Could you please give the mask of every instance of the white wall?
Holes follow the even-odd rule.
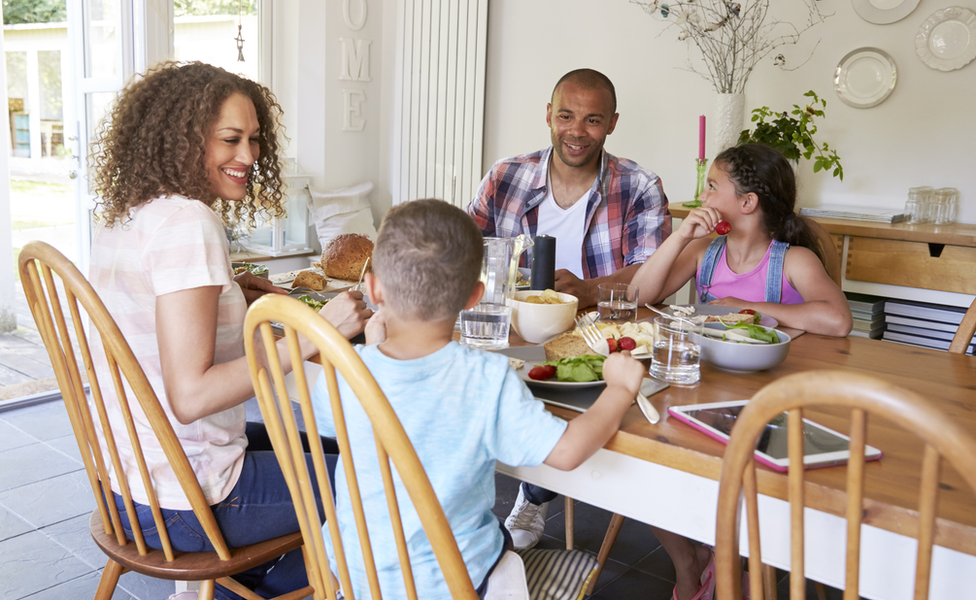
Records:
[[[811,88],[829,102],[818,136],[838,149],[845,169],[845,181],[814,173],[807,162],[800,166],[800,206],[840,203],[902,208],[909,186],[957,187],[961,193],[960,222],[976,223],[976,120],[973,107],[976,99],[976,61],[959,70],[945,73],[929,69],[916,55],[914,43],[918,26],[936,10],[957,4],[976,11],[974,0],[926,0],[906,19],[890,25],[874,25],[859,18],[849,0],[821,0],[821,10],[835,15],[806,33],[799,46],[785,46],[772,54],[783,52],[790,64],[800,65],[820,39],[811,60],[791,73],[779,69],[768,59],[755,69],[746,88],[746,112],[761,105],[784,110],[803,100],[802,94]],[[605,72],[616,86],[620,119],[606,146],[611,153],[633,159],[661,176],[670,200],[689,200],[694,192],[698,115],[715,116],[715,94],[710,83],[686,69],[687,60],[700,56],[676,38],[676,33],[625,0],[491,0],[489,26],[485,146],[485,170],[495,159],[541,148],[550,142],[544,111],[554,83],[566,71],[586,66]],[[870,45],[890,53],[899,69],[897,87],[885,102],[871,109],[855,109],[841,102],[832,88],[836,64],[851,50]],[[800,0],[775,0],[772,4],[787,17],[799,15]],[[713,157],[713,140],[709,132],[707,156]]]

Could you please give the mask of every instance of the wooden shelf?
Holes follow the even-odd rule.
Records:
[[[815,218],[817,222],[821,224],[833,235],[846,235],[867,238],[876,238],[969,247],[976,247],[976,225],[960,223],[942,226],[928,225],[912,225],[905,223],[897,223],[893,224],[839,219]],[[691,211],[679,202],[668,205],[671,215],[676,218],[684,218]]]

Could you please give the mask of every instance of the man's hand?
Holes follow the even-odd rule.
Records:
[[[267,293],[288,294],[287,290],[278,287],[273,284],[267,279],[255,275],[249,271],[245,271],[234,276],[233,280],[240,286],[248,306],[255,300],[261,296]]]
[[[570,294],[577,297],[579,301],[578,307],[583,308],[597,305],[597,286],[590,280],[582,280],[578,278],[571,272],[565,269],[560,269],[555,272],[554,283],[555,291]]]
[[[349,291],[338,295],[330,301],[319,311],[320,315],[331,323],[345,337],[349,339],[361,333],[365,328],[368,319],[373,315],[373,311],[366,306],[361,292],[355,291]]]

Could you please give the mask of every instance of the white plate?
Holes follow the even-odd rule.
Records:
[[[976,15],[971,10],[960,7],[950,7],[934,12],[919,28],[916,37],[916,51],[924,63],[931,68],[946,72],[961,68],[976,58]]]
[[[897,69],[893,59],[885,52],[876,48],[865,47],[853,51],[844,56],[837,66],[834,79],[834,89],[843,102],[855,108],[867,108],[875,106],[884,101],[894,89],[897,79]]]
[[[561,382],[554,379],[542,381],[532,379],[528,377],[528,372],[535,366],[545,361],[545,351],[542,345],[532,346],[514,347],[500,350],[499,353],[526,361],[524,366],[516,371],[519,377],[528,384],[537,387],[559,389],[587,388],[606,385],[604,380],[586,382]]]
[[[693,305],[696,310],[692,315],[720,316],[732,313],[736,313],[740,310],[732,307],[716,305]],[[759,324],[765,327],[776,328],[779,324],[777,320],[767,315],[762,314]],[[682,312],[676,316],[686,316]],[[671,309],[666,309],[665,312],[672,312]]]
[[[852,0],[852,5],[859,16],[866,21],[877,24],[889,24],[900,20],[909,15],[919,4],[920,0]]]

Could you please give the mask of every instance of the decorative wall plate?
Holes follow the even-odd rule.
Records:
[[[920,0],[852,0],[852,5],[860,17],[866,21],[877,24],[890,24],[905,18],[918,6]]]
[[[845,55],[836,68],[834,80],[834,89],[843,102],[855,108],[870,108],[883,102],[893,90],[897,81],[897,69],[892,57],[880,49],[864,46]]]
[[[976,58],[976,15],[971,10],[960,7],[951,7],[935,11],[919,28],[916,37],[916,51],[923,62],[931,68],[946,72],[961,68]]]

